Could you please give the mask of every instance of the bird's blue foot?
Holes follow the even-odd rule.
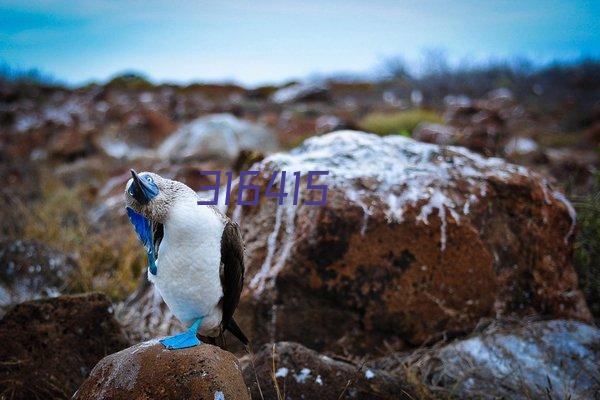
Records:
[[[188,330],[182,333],[159,340],[160,343],[164,345],[167,349],[171,350],[178,349],[182,349],[196,346],[202,343],[201,342],[196,335],[199,328],[202,322],[203,318],[199,318],[192,324]]]

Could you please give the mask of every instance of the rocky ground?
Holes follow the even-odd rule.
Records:
[[[445,87],[413,81],[299,83],[250,90],[232,85],[155,86],[132,75],[103,84],[71,89],[40,84],[0,83],[0,150],[3,206],[0,212],[0,399],[54,398],[101,399],[137,398],[272,399],[594,398],[600,395],[600,331],[594,326],[600,316],[597,257],[599,226],[597,189],[600,133],[599,79],[575,71],[549,84],[543,74],[520,86],[491,88],[482,93],[455,90],[450,79]],[[124,214],[122,192],[132,167],[183,181],[196,190],[216,180],[198,173],[203,170],[259,170],[253,182],[265,189],[274,170],[299,171],[329,170],[326,206],[306,206],[317,194],[301,189],[299,206],[262,197],[256,206],[222,205],[223,210],[240,223],[246,243],[246,285],[236,317],[254,344],[250,355],[228,338],[233,354],[208,345],[179,352],[165,351],[154,339],[182,328],[145,280],[145,256]],[[292,191],[290,179],[283,188]]]

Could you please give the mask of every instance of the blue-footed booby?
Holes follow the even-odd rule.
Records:
[[[125,194],[127,214],[147,252],[148,260],[148,278],[155,286],[165,302],[176,317],[189,326],[188,330],[180,334],[159,340],[167,349],[178,349],[196,346],[201,343],[196,334],[222,339],[224,330],[228,330],[244,344],[248,345],[248,340],[233,318],[233,314],[238,304],[244,280],[243,241],[238,225],[213,207],[197,204],[198,198],[195,192],[183,183],[167,179],[150,172],[137,173],[131,169],[132,178],[127,182]]]

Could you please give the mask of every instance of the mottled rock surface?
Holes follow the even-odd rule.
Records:
[[[440,124],[423,122],[417,126],[412,134],[412,136],[415,140],[442,145],[453,144],[459,140],[458,133],[453,127]]]
[[[164,141],[158,149],[158,157],[174,160],[205,160],[209,159],[233,161],[237,158],[242,150],[256,150],[268,153],[277,150],[277,141],[273,133],[264,126],[240,119],[230,114],[215,114],[199,118],[183,126]]]
[[[460,96],[447,96],[446,101],[446,110],[444,118],[446,122],[456,133],[452,143],[461,145],[483,154],[490,155],[497,155],[513,132],[526,117],[522,106],[515,102],[513,94],[507,88],[501,88],[490,92],[484,98],[473,100]]]
[[[78,269],[77,263],[69,256],[46,245],[34,241],[2,239],[0,243],[0,315],[2,315],[7,306],[28,300],[37,299],[43,297],[54,297],[59,295],[65,290],[70,275]]]
[[[8,399],[69,398],[83,381],[96,363],[106,355],[126,347],[128,342],[120,327],[113,317],[112,306],[105,296],[100,294],[89,294],[78,296],[62,296],[55,298],[22,303],[9,310],[0,322],[0,393]]]
[[[283,205],[277,206],[275,200],[261,196],[259,206],[245,207],[231,205],[229,211],[242,227],[247,249],[247,285],[242,297],[239,319],[249,335],[259,341],[294,340],[316,349],[358,354],[422,344],[444,335],[456,335],[469,332],[481,318],[502,315],[546,314],[589,321],[590,314],[578,287],[577,278],[570,261],[575,212],[562,194],[554,190],[542,176],[495,158],[484,158],[463,148],[420,143],[400,136],[380,137],[359,132],[343,131],[309,139],[291,152],[272,155],[253,167],[262,172],[253,182],[265,190],[273,171],[286,170],[289,175],[285,188],[289,195]],[[294,184],[293,171],[302,171],[303,181],[299,194],[300,203],[321,198],[320,191],[306,191],[306,173],[311,170],[329,171],[329,176],[314,181],[330,185],[326,206],[292,205]],[[279,177],[273,191],[278,189]]]
[[[94,368],[90,376],[75,394],[74,399],[82,400],[123,399],[145,399],[164,400],[168,399],[237,400],[249,400],[250,398],[238,361],[234,355],[209,344],[174,351],[165,349],[157,340],[141,343],[104,358]]]
[[[297,343],[287,342],[278,342],[275,346],[265,345],[255,356],[254,365],[256,373],[248,357],[243,360],[244,374],[247,384],[251,387],[252,398],[260,399],[261,395],[256,380],[257,375],[264,400],[278,400],[277,386],[281,394],[286,393],[284,398],[289,400],[304,399],[324,400],[335,399],[407,399],[416,398],[408,396],[412,393],[410,386],[405,381],[402,374],[395,374],[363,367],[344,360],[336,359],[320,354]]]
[[[399,355],[394,366],[394,355],[370,364],[374,367],[400,373],[410,370],[416,375],[434,396],[476,399],[567,399],[578,400],[599,398],[600,392],[600,329],[573,321],[553,320],[500,327],[496,325],[466,340],[460,340],[439,348],[408,356]]]

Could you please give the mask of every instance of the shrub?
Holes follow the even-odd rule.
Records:
[[[360,128],[366,131],[375,133],[380,135],[399,134],[406,136],[410,136],[415,128],[422,122],[440,123],[444,122],[440,115],[433,111],[422,109],[412,109],[393,113],[383,113],[377,112],[369,114],[362,119],[359,123]]]
[[[575,263],[579,276],[580,286],[584,293],[590,309],[596,319],[600,319],[600,174],[599,181],[588,196],[575,203],[578,213],[578,225],[579,229],[575,245]]]
[[[106,87],[111,88],[131,90],[141,89],[145,90],[153,88],[153,84],[142,74],[134,72],[127,72],[113,77],[110,81],[106,83]]]

